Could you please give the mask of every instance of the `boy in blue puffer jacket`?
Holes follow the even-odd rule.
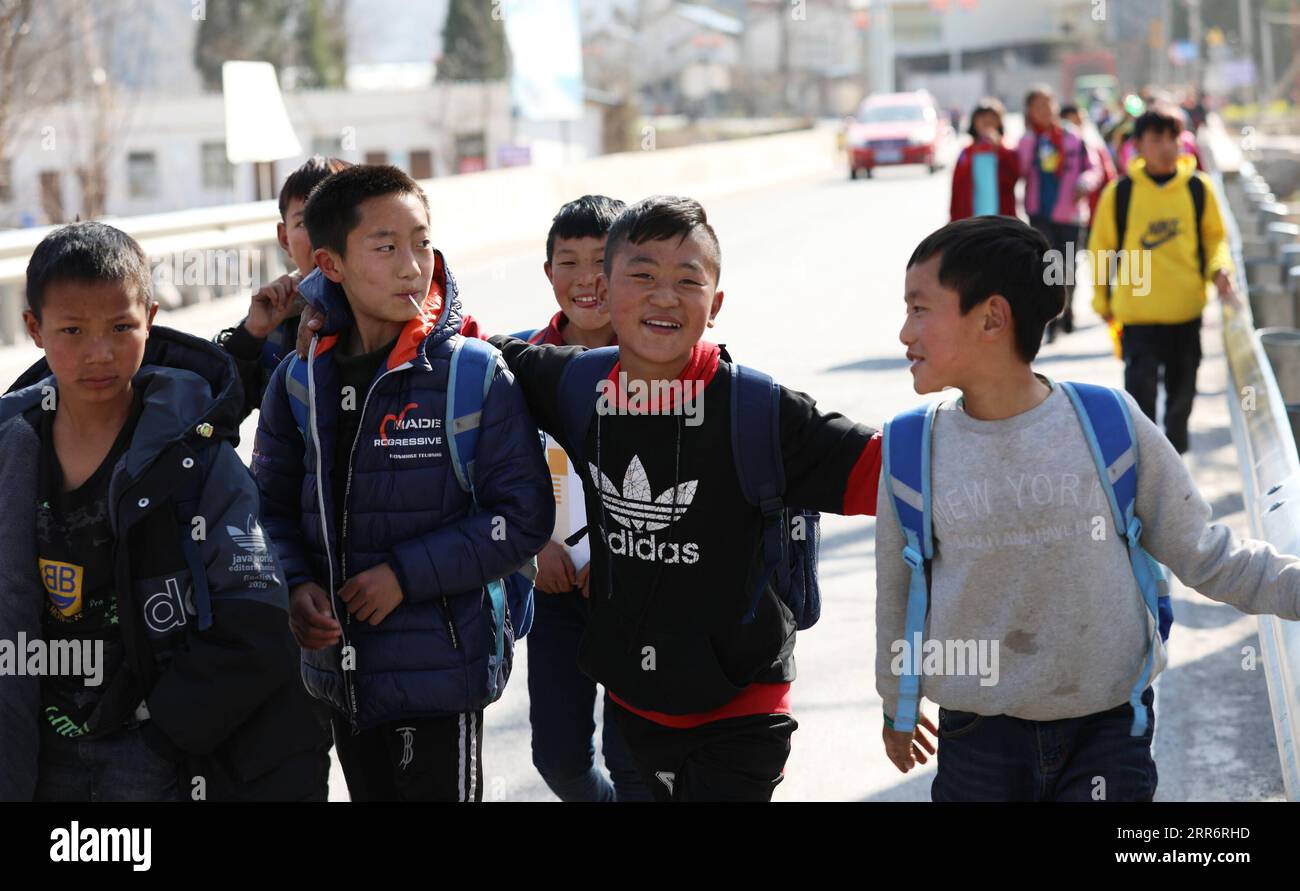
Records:
[[[453,431],[445,429],[454,350],[465,347],[454,279],[430,240],[427,198],[411,177],[391,166],[361,165],[334,174],[314,190],[304,213],[318,268],[299,288],[310,302],[353,317],[345,333],[315,341],[305,363],[291,357],[276,369],[261,407],[252,468],[263,498],[263,524],[273,540],[290,586],[290,625],[303,650],[303,678],[310,692],[334,706],[336,747],[353,800],[482,800],[482,708],[499,696],[509,674],[514,631],[485,587],[517,570],[546,544],[555,521],[550,476],[518,385],[500,360],[491,367],[482,406],[469,493],[459,484],[451,455]]]

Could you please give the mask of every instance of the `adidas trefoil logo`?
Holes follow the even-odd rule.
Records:
[[[268,552],[269,548],[264,536],[263,532],[254,516],[249,515],[244,529],[231,525],[227,525],[226,529],[232,540],[242,549],[252,554],[264,554]]]
[[[638,532],[653,533],[667,528],[683,516],[692,502],[698,489],[698,480],[679,483],[652,497],[652,489],[643,465],[638,456],[633,455],[625,473],[621,490],[593,464],[589,463],[590,475],[599,492],[606,511],[623,529],[606,533],[606,543],[612,555],[633,557],[650,562],[694,564],[699,560],[698,544],[694,542],[660,541],[656,535],[636,536]]]

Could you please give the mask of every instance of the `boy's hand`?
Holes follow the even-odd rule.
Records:
[[[403,599],[403,593],[395,573],[386,562],[349,578],[337,595],[345,602],[348,612],[358,620],[368,622],[372,625],[378,625],[390,614]]]
[[[578,583],[572,561],[563,545],[558,542],[550,541],[537,556],[538,566],[535,587],[543,592],[556,594],[570,592]]]
[[[580,587],[583,598],[589,598],[590,594],[589,584],[590,582],[590,574],[591,562],[589,561],[577,574],[577,586]]]
[[[1226,305],[1230,306],[1235,310],[1241,310],[1241,303],[1231,276],[1227,274],[1225,270],[1220,269],[1215,275],[1214,282],[1220,298]]]
[[[341,638],[341,628],[337,620],[333,618],[328,595],[321,586],[314,582],[299,583],[289,594],[289,622],[291,631],[299,646],[306,649],[317,650],[336,644]]]
[[[297,286],[302,276],[296,271],[280,277],[258,290],[252,297],[248,314],[244,325],[249,334],[258,338],[265,338],[282,322],[300,308],[303,302],[300,296],[295,300]]]
[[[309,304],[305,304],[301,312],[296,342],[296,349],[298,357],[302,360],[306,360],[312,337],[323,327],[324,314]]]
[[[924,714],[919,714],[916,728],[912,732],[892,730],[887,724],[881,730],[887,757],[905,774],[917,763],[925,765],[928,761],[926,752],[934,755],[936,751],[932,742],[923,732],[923,728],[937,737],[938,730]]]

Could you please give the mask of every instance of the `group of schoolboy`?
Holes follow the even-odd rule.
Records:
[[[1244,610],[1300,619],[1300,561],[1216,526],[1174,449],[1133,404],[1113,392],[1054,382],[1031,369],[1045,326],[1063,310],[1064,289],[1044,282],[1048,240],[1006,216],[959,220],[926,237],[907,264],[903,340],[918,394],[956,387],[963,398],[899,417],[881,434],[772,381],[702,338],[723,307],[721,245],[698,201],[657,195],[632,205],[588,195],[560,208],[546,240],[545,272],[560,310],[542,327],[487,339],[464,309],[448,261],[432,244],[426,194],[398,168],[312,159],[286,182],[277,237],[297,268],[254,294],[246,319],[209,342],[156,325],[147,259],[137,243],[113,227],[91,221],[58,228],[39,244],[28,265],[26,329],[45,355],[0,398],[0,483],[7,491],[0,564],[0,638],[102,647],[102,682],[47,671],[0,677],[0,800],[325,800],[332,742],[353,800],[483,800],[485,711],[508,683],[516,638],[526,635],[534,765],[561,800],[770,800],[791,751],[795,636],[817,619],[816,514],[877,514],[877,671],[886,755],[904,772],[939,748],[936,800],[1078,798],[1096,775],[1107,779],[1109,800],[1149,800],[1154,792],[1152,681],[1165,663],[1159,610],[1139,559],[1149,552],[1199,591]],[[920,659],[890,660],[897,642],[1001,640],[1001,682],[925,671]],[[1142,522],[1097,538],[1092,520],[1129,480],[1121,511]],[[235,455],[239,422],[259,408],[251,471]],[[596,686],[604,687],[603,775],[594,756]],[[1105,483],[1095,456],[1118,442],[1118,484]],[[922,695],[941,705],[937,729],[919,708]],[[1111,412],[1080,407],[1110,397]]]

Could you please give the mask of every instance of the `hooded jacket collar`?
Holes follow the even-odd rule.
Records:
[[[154,325],[150,330],[141,367],[131,382],[143,395],[143,409],[136,436],[128,453],[128,467],[143,459],[143,451],[154,454],[167,444],[195,433],[206,438],[225,439],[237,445],[241,401],[239,379],[232,359],[221,349],[208,341],[164,326]],[[0,423],[40,402],[47,387],[57,384],[43,356],[18,378],[0,400]],[[202,424],[211,425],[211,430],[197,431]]]

